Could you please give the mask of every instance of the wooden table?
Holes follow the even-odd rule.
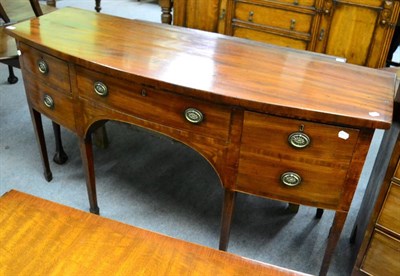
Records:
[[[161,275],[294,275],[307,275],[302,273],[255,261],[228,253],[179,240],[141,229],[74,209],[13,190],[0,197],[0,275]]]
[[[78,135],[92,213],[98,213],[91,136],[91,131],[109,119],[137,125],[163,134],[186,144],[198,152],[215,168],[225,192],[220,242],[220,249],[227,249],[236,192],[242,192],[297,204],[302,204],[336,211],[320,274],[325,275],[346,218],[375,128],[387,129],[391,126],[395,74],[333,61],[320,55],[252,42],[222,35],[161,24],[125,19],[72,8],[65,8],[31,21],[17,24],[16,29],[7,31],[19,41],[22,69],[30,111],[41,149],[45,148],[41,117],[42,113]],[[46,174],[50,172],[47,162],[42,162]],[[47,153],[42,150],[42,160],[47,161]]]

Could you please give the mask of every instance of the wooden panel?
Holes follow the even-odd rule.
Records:
[[[378,218],[377,224],[386,229],[387,229],[400,237],[400,186],[392,182],[387,195],[380,214]]]
[[[166,126],[178,129],[186,130],[203,135],[226,140],[228,139],[230,123],[230,109],[226,107],[216,105],[209,103],[196,100],[192,98],[180,96],[170,93],[158,91],[153,88],[126,81],[102,74],[89,71],[79,67],[77,69],[77,85],[80,96],[115,109],[129,113],[131,115]],[[195,108],[202,112],[204,116],[204,120],[198,124],[189,123],[185,118],[184,111],[189,108]],[[94,92],[93,86],[95,81],[101,81],[108,86],[108,95],[105,97],[101,97]]]
[[[342,3],[338,3],[335,7],[331,21],[331,26],[329,32],[329,36],[326,47],[325,53],[341,57],[346,57],[348,63],[363,65],[365,65],[369,57],[369,52],[370,46],[373,42],[374,30],[378,15],[378,11],[373,9],[349,5]]]
[[[75,132],[75,120],[72,99],[68,97],[64,94],[58,92],[52,88],[41,82],[41,80],[36,78],[36,75],[32,75],[31,73],[25,71],[23,74],[26,93],[29,98],[33,108],[50,118],[53,121]],[[46,107],[43,101],[45,95],[51,96],[54,102],[54,108],[52,109]]]
[[[399,162],[397,164],[396,171],[395,169],[394,177],[396,180],[397,181],[400,183],[400,159]]]
[[[305,14],[287,10],[258,5],[243,3],[236,3],[235,12],[235,19],[268,26],[275,27],[298,32],[309,33],[310,31],[313,16],[309,14]],[[294,23],[291,21],[294,20]]]
[[[285,3],[289,4],[293,4],[295,6],[301,6],[310,7],[314,7],[316,1],[314,0],[274,0],[277,2]]]
[[[318,204],[332,208],[336,207],[344,189],[344,181],[347,175],[347,170],[352,157],[354,147],[358,138],[358,131],[353,129],[337,127],[263,115],[249,112],[245,112],[244,124],[240,154],[238,178],[236,189],[240,191],[267,196],[291,202],[307,204]],[[312,143],[307,147],[300,150],[288,144],[288,138],[291,133],[298,131],[303,124],[305,133],[310,137]],[[290,187],[283,185],[280,180],[282,174],[288,171],[298,173],[303,180],[298,186]],[[339,133],[346,133],[350,136],[346,139],[339,138]]]
[[[287,37],[277,34],[265,32],[253,30],[245,28],[234,26],[233,36],[239,37],[261,42],[274,44],[275,45],[303,50],[306,50],[308,45],[307,41]]]
[[[400,275],[400,264],[399,260],[400,252],[400,240],[391,237],[375,229],[367,253],[360,269],[370,275],[379,276]]]
[[[63,93],[67,94],[71,94],[68,64],[65,62],[59,59],[39,51],[22,43],[18,46],[22,53],[21,59],[23,63],[24,69],[34,75],[37,80],[41,82],[45,83],[50,86],[54,89]],[[38,67],[38,60],[44,60],[48,65],[49,71],[45,74],[40,73]]]
[[[64,206],[12,190],[0,198],[0,242],[1,246],[0,263],[0,275],[200,275],[269,275],[273,276],[306,275],[302,273],[255,261],[235,255],[168,237]]]

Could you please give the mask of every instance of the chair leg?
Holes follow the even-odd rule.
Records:
[[[14,73],[13,68],[12,66],[8,65],[9,74],[8,81],[10,84],[14,84],[18,82],[18,78],[16,77]]]
[[[53,130],[55,138],[56,150],[53,160],[56,164],[64,164],[68,159],[68,157],[63,148],[62,143],[61,134],[60,125],[54,122],[52,122]]]

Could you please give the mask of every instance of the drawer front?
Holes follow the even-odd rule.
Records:
[[[57,91],[64,93],[68,95],[71,94],[69,71],[67,63],[59,59],[39,51],[22,43],[20,43],[21,56],[23,64],[23,70],[27,71],[35,76],[38,81],[45,83]]]
[[[400,275],[400,263],[399,259],[400,253],[400,241],[376,229],[373,234],[365,257],[361,266],[361,270],[369,275],[381,276],[394,275]]]
[[[251,4],[243,3],[237,3],[235,9],[235,19],[237,20],[244,21],[256,24],[268,26],[276,28],[304,33],[310,33],[311,23],[312,23],[313,15],[300,13],[286,10],[263,6]]]
[[[261,42],[268,43],[280,46],[293,48],[302,50],[306,50],[308,45],[308,41],[288,37],[277,34],[270,33],[262,31],[258,31],[242,27],[235,26],[233,30],[233,36],[252,40]]]
[[[27,96],[31,104],[34,109],[50,118],[53,121],[71,130],[71,131],[75,131],[75,123],[73,106],[72,99],[65,95],[42,83],[38,80],[34,80],[34,75],[27,73],[24,74],[25,82],[25,88]]]
[[[317,204],[330,208],[335,208],[339,202],[342,193],[346,188],[344,184],[347,172],[358,137],[358,130],[277,117],[264,115],[250,112],[245,112],[239,163],[238,178],[236,189],[240,191],[256,194],[281,200],[302,204]],[[302,148],[297,148],[289,143],[289,137],[296,146],[302,145],[301,142],[310,141],[308,145]]]
[[[392,182],[387,195],[377,222],[379,225],[400,236],[400,186]]]
[[[275,0],[276,2],[289,4],[293,4],[295,6],[314,7],[315,5],[315,0]]]
[[[77,70],[77,84],[79,91],[79,96],[103,105],[107,106],[112,109],[114,108],[133,116],[159,124],[177,129],[184,130],[210,137],[226,140],[228,139],[231,117],[229,108],[205,102],[200,101],[187,97],[171,93],[160,91],[138,84],[114,78],[78,67]],[[94,90],[94,84],[99,80],[107,86],[107,96],[99,96]],[[192,120],[200,119],[202,115],[202,122],[197,123]]]

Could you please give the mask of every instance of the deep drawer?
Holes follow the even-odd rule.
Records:
[[[237,190],[301,204],[316,204],[333,209],[340,202],[341,194],[345,189],[345,180],[356,142],[358,138],[358,130],[277,117],[264,115],[250,112],[245,112],[244,122],[238,172]],[[298,144],[298,141],[306,141],[297,138],[306,135],[311,143],[303,148],[296,148],[289,143],[289,136],[294,133],[292,140]],[[295,185],[297,180],[301,180],[299,184]]]
[[[234,19],[246,22],[273,27],[276,28],[304,33],[310,33],[313,16],[314,15],[301,13],[270,7],[253,4],[243,3],[238,2],[235,7],[235,14]]]
[[[65,95],[56,91],[52,88],[44,84],[39,80],[35,80],[33,75],[28,73],[24,73],[24,80],[26,93],[29,100],[31,104],[34,109],[50,118],[53,121],[71,130],[71,131],[75,131],[75,122],[73,106],[72,99]]]
[[[68,64],[62,60],[41,52],[22,43],[21,42],[19,46],[22,53],[21,57],[23,69],[34,75],[34,78],[38,81],[43,82],[57,91],[64,93],[68,95],[71,94],[70,81],[69,71]]]
[[[210,137],[226,140],[228,139],[231,117],[229,108],[197,100],[187,97],[175,94],[157,90],[135,83],[115,78],[78,67],[77,70],[77,84],[79,91],[79,96],[103,105],[114,108],[136,117],[159,124],[177,129],[184,130]],[[94,90],[94,83],[100,81],[107,86],[107,95],[103,96],[98,95]],[[199,114],[196,112],[200,112],[203,117],[202,121],[198,123],[190,122],[185,115],[190,108],[192,113],[188,114],[194,121]]]
[[[384,203],[378,218],[377,224],[386,229],[400,236],[400,210],[399,212],[400,204],[400,186],[392,182]]]

